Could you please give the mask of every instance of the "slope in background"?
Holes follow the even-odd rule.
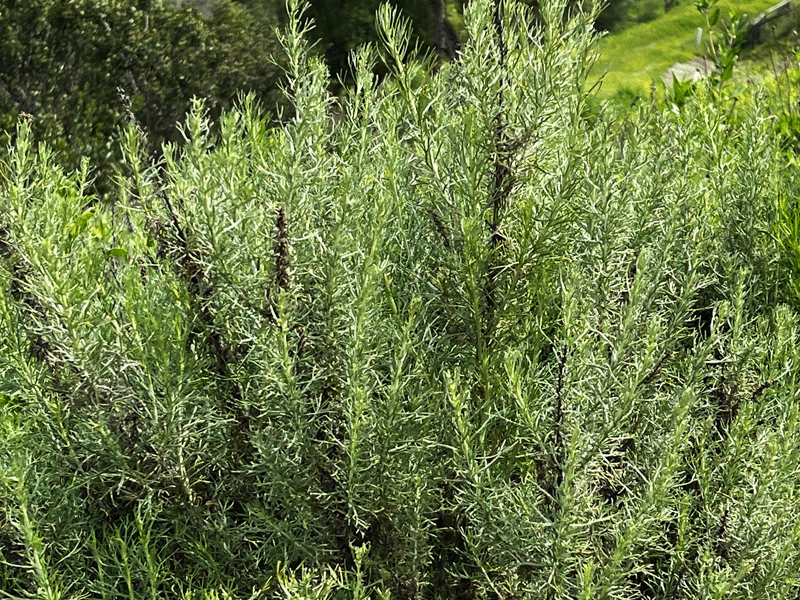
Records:
[[[600,42],[600,57],[596,66],[598,77],[605,72],[605,79],[599,95],[609,97],[626,88],[639,92],[648,90],[652,80],[663,86],[662,76],[674,63],[689,61],[703,51],[695,45],[696,29],[704,24],[704,18],[692,3],[674,7],[670,12],[655,20],[634,26],[621,32],[609,35]],[[753,17],[775,5],[775,0],[756,0],[741,2],[723,0],[718,3],[724,16],[736,9]]]

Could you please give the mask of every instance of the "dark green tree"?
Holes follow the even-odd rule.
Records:
[[[36,141],[47,141],[62,163],[76,167],[86,157],[101,170],[97,185],[105,186],[120,156],[116,133],[132,113],[147,134],[150,152],[155,152],[163,142],[181,140],[176,124],[183,120],[193,96],[204,98],[213,116],[232,105],[239,93],[252,92],[265,105],[274,105],[280,71],[273,61],[277,53],[274,35],[267,23],[259,22],[243,8],[225,0],[218,2],[211,18],[207,19],[191,8],[149,0],[32,0],[24,2],[5,0],[0,4],[0,130],[7,140],[12,137],[19,118],[28,116]]]
[[[378,0],[311,0],[310,16],[314,19],[315,27],[312,35],[318,39],[329,65],[334,73],[346,72],[348,68],[348,54],[362,43],[379,41],[375,23],[375,15],[382,1]],[[415,41],[427,50],[436,49],[448,58],[453,58],[459,41],[454,28],[447,18],[448,8],[453,11],[461,11],[463,2],[447,3],[443,0],[394,0],[390,3],[398,8],[406,18],[411,19]]]

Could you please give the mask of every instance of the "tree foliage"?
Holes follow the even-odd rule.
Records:
[[[202,97],[214,116],[232,106],[238,94],[251,92],[266,106],[273,106],[278,98],[279,69],[274,62],[278,57],[276,40],[268,24],[253,20],[247,12],[226,0],[218,2],[212,18],[207,20],[190,8],[178,9],[169,2],[142,0],[33,0],[29,2],[5,1],[0,8],[0,125],[7,139],[12,136],[20,118],[32,118],[31,129],[36,141],[46,141],[61,161],[75,169],[83,158],[106,169],[100,180],[107,189],[109,175],[120,158],[117,132],[133,115],[148,135],[150,151],[159,148],[162,142],[181,139],[175,124],[184,119],[193,97]]]

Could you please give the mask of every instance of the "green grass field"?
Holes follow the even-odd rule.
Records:
[[[676,7],[661,17],[650,22],[634,26],[619,33],[609,35],[600,42],[600,58],[595,67],[595,77],[606,76],[599,95],[609,97],[624,88],[640,91],[648,90],[652,81],[663,87],[662,77],[666,70],[675,63],[691,60],[698,52],[694,42],[697,27],[704,25],[704,19],[692,3]],[[755,0],[744,2],[722,0],[719,4],[724,16],[735,8],[754,17],[774,5],[776,0]]]

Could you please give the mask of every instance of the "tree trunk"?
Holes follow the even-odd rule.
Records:
[[[433,21],[434,44],[439,52],[452,61],[455,57],[460,47],[460,43],[452,27],[445,17],[445,0],[428,0],[429,7]]]

